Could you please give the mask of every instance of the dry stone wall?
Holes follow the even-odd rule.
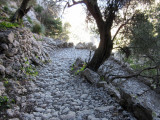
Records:
[[[6,74],[7,75],[14,77],[14,76],[21,77],[22,77],[24,72],[22,68],[26,68],[29,65],[35,66],[40,65],[42,65],[43,62],[47,62],[49,59],[49,55],[45,51],[42,44],[40,36],[39,37],[30,32],[31,31],[26,28],[16,28],[18,29],[13,29],[2,31],[0,33],[0,73],[4,78]]]

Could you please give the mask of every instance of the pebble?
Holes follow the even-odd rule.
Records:
[[[34,84],[33,91],[30,95],[23,100],[29,103],[34,103],[33,112],[27,114],[27,111],[23,111],[20,113],[21,119],[26,120],[69,120],[108,120],[108,118],[115,120],[126,120],[126,112],[124,116],[123,108],[122,110],[117,109],[122,107],[118,104],[117,104],[115,100],[108,95],[106,90],[96,88],[90,84],[85,81],[84,78],[70,74],[70,65],[75,62],[76,58],[80,57],[84,60],[88,58],[90,52],[87,50],[80,50],[72,48],[65,48],[54,51],[51,55],[50,54],[52,62],[42,68],[39,68],[39,76],[37,76],[35,81],[30,81]],[[131,114],[127,112],[127,119],[128,117],[132,120],[136,120]],[[119,113],[115,116],[114,113]],[[24,108],[25,106],[28,104],[24,104]]]

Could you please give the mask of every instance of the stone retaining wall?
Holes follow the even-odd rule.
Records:
[[[107,76],[111,74],[118,75],[127,75],[129,74],[128,71],[123,70],[121,65],[116,63],[113,59],[110,59],[104,63],[99,70],[99,74],[90,70],[91,69],[86,69],[83,73],[83,74],[86,78],[89,81],[93,84],[96,84],[98,88],[99,87],[102,87],[106,89],[108,89],[110,95],[116,97],[118,102],[125,108],[133,113],[138,120],[160,120],[160,95],[155,92],[156,91],[151,90],[148,86],[137,79],[135,78],[125,79],[114,79],[111,83],[110,79],[112,78]],[[106,75],[104,80],[103,82],[100,78],[100,75],[104,74],[105,73]],[[99,81],[98,83],[96,82]]]

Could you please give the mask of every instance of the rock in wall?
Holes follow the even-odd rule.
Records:
[[[35,66],[41,65],[49,60],[49,56],[47,52],[45,50],[42,44],[42,41],[37,41],[41,39],[42,38],[37,38],[41,36],[35,35],[26,28],[15,28],[17,29],[12,29],[1,31],[0,32],[0,73],[3,77],[6,75],[12,76],[13,77],[15,76],[22,77],[24,72],[22,68],[24,68],[30,65]]]

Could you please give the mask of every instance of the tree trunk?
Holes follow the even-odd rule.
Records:
[[[20,7],[15,13],[11,19],[11,22],[17,22],[21,20],[25,14],[28,14],[26,13],[30,10],[31,6],[27,8],[27,6],[30,0],[23,0],[23,1]]]
[[[105,62],[105,60],[109,58],[111,54],[111,52],[113,48],[113,44],[111,39],[111,35],[110,28],[108,31],[105,27],[102,32],[101,30],[100,33],[100,41],[99,46],[95,52],[90,62],[88,63],[87,68],[88,68],[94,71],[97,71],[100,66]]]
[[[111,36],[111,29],[113,22],[113,21],[115,17],[115,12],[113,12],[113,9],[111,9],[109,10],[108,19],[105,21],[104,21],[101,13],[99,9],[97,0],[87,1],[89,0],[84,0],[84,2],[86,5],[89,11],[92,15],[96,21],[97,26],[100,34],[100,41],[99,46],[95,52],[90,62],[88,63],[87,68],[88,68],[94,71],[97,71],[99,67],[103,64],[106,59],[110,57],[112,49],[113,49],[113,44]]]

